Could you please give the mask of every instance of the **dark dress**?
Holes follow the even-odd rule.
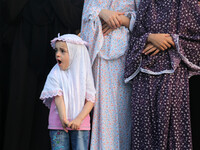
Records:
[[[6,0],[4,3],[4,16],[6,24],[13,24],[13,22],[17,20],[16,29],[16,33],[12,35],[14,38],[12,48],[11,63],[10,72],[9,99],[4,100],[7,104],[4,121],[5,121],[3,143],[3,150],[40,150],[50,149],[50,140],[47,127],[48,125],[48,114],[49,110],[45,107],[39,99],[40,94],[44,85],[46,77],[49,72],[55,63],[54,52],[50,46],[50,40],[54,38],[57,34],[74,33],[78,29],[80,29],[83,1],[83,0],[42,0]]]
[[[136,20],[130,40],[130,48],[127,54],[125,70],[125,82],[132,82],[132,96],[131,100],[132,106],[132,149],[145,150],[192,150],[192,141],[190,115],[189,84],[189,77],[200,73],[200,10],[197,4],[197,1],[183,0],[145,0],[141,2],[139,10],[137,14]],[[156,56],[146,56],[141,53],[144,49],[149,33],[168,33],[172,36],[176,46],[167,50],[159,52]]]

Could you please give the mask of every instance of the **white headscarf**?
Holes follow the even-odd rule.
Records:
[[[44,88],[40,97],[49,108],[51,103],[55,96],[59,96],[63,95],[64,99],[65,106],[67,119],[72,120],[80,113],[85,103],[85,100],[93,102],[95,101],[95,91],[93,77],[91,69],[91,65],[89,55],[86,46],[85,47],[86,42],[84,41],[79,37],[75,35],[71,34],[67,34],[60,36],[60,35],[52,40],[51,44],[54,49],[56,41],[65,41],[67,45],[69,54],[69,66],[67,70],[61,70],[57,64],[53,67],[47,78]]]

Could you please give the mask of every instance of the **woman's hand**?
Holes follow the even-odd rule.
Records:
[[[102,26],[103,37],[104,36],[106,36],[107,35],[114,30],[114,29],[109,26],[104,20],[101,20]]]
[[[160,50],[152,44],[150,43],[148,43],[145,47],[145,49],[141,52],[146,55],[147,55],[151,53],[150,57],[151,56],[153,56],[160,52]]]
[[[124,13],[113,11],[108,10],[106,9],[102,9],[100,13],[99,12],[99,17],[105,21],[109,26],[109,27],[114,29],[119,28],[122,24],[122,20],[119,16],[119,15],[123,15]]]
[[[164,51],[165,50],[171,47],[171,46],[175,46],[175,42],[174,44],[172,37],[171,38],[170,34],[163,34],[157,33],[159,34],[150,34],[148,38],[148,42],[152,43],[153,45],[159,49]]]
[[[76,130],[80,129],[81,121],[82,123],[81,119],[77,118],[75,118],[75,119],[68,123],[68,128],[69,126],[72,130]]]

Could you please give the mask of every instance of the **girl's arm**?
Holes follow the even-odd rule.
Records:
[[[62,124],[62,126],[64,130],[64,131],[68,132],[67,128],[66,130],[67,125],[69,122],[66,117],[66,113],[65,108],[64,100],[62,96],[56,96],[55,99],[55,103],[59,114],[60,120]]]
[[[78,130],[80,127],[81,123],[90,112],[92,109],[94,105],[94,103],[90,101],[85,100],[87,101],[86,102],[82,110],[76,118],[69,123],[68,122],[68,127],[69,127],[74,130]]]

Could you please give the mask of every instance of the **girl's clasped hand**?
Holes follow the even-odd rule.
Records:
[[[65,120],[61,121],[63,128],[64,131],[68,132],[67,128],[66,130],[67,127],[72,129],[73,130],[79,130],[80,128],[80,127],[82,120],[78,118],[76,118],[70,122],[67,120]]]
[[[62,120],[61,121],[63,129],[65,132],[68,132],[67,128],[66,130],[67,127],[72,129],[73,130],[79,130],[81,123],[81,119],[76,118],[75,120],[74,118],[74,120],[70,122],[67,120],[66,119]]]

